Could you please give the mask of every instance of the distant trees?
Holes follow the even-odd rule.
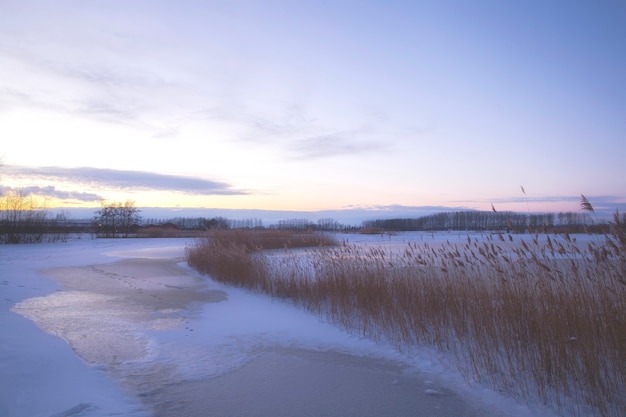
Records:
[[[201,217],[178,217],[162,219],[152,218],[144,219],[143,224],[146,227],[167,227],[185,230],[196,230],[221,229],[227,229],[232,227],[231,221],[223,217],[216,217],[211,218]],[[253,224],[247,222],[244,224]]]
[[[0,243],[37,243],[42,241],[49,226],[47,222],[47,212],[43,204],[38,201],[31,194],[27,195],[23,190],[9,190],[4,196],[0,195]],[[0,167],[2,166],[2,162],[0,158]]]
[[[301,231],[305,230],[310,231],[328,231],[330,232],[342,230],[346,230],[349,228],[330,218],[323,218],[318,220],[315,223],[306,219],[291,219],[281,220],[275,225],[271,226],[271,227],[283,230],[288,230]]]
[[[41,242],[48,227],[47,216],[47,212],[41,203],[40,203],[31,195],[26,195],[22,190],[11,190],[0,198],[0,243],[36,243]]]
[[[338,231],[342,229],[343,227],[339,222],[331,218],[322,218],[317,221],[317,230],[328,231]]]
[[[275,228],[285,230],[312,230],[314,225],[315,224],[306,219],[290,219],[286,220],[279,220]]]
[[[260,229],[264,227],[261,219],[255,218],[247,218],[245,219],[240,219],[226,220],[230,228],[237,229]]]
[[[363,227],[393,231],[431,231],[454,230],[497,230],[515,232],[537,231],[543,228],[558,228],[572,232],[582,232],[588,215],[584,213],[545,213],[529,214],[510,212],[478,211],[459,211],[455,212],[443,212],[417,218],[380,219],[363,222]]]
[[[163,219],[150,218],[144,219],[143,223],[144,227],[164,227],[166,226],[183,230],[235,229],[265,229],[262,219],[258,218],[229,219],[218,216],[213,218],[199,217],[178,217]],[[304,219],[293,219],[281,220],[274,224],[266,226],[273,229],[294,230],[327,231],[334,231],[347,230],[352,227],[346,226],[331,218],[323,218],[314,222]]]
[[[140,210],[135,207],[134,201],[128,200],[124,203],[119,202],[113,203],[103,204],[101,208],[96,212],[93,220],[97,235],[104,237],[128,237],[134,230],[138,228],[141,221]]]

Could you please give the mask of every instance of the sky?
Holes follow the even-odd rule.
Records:
[[[626,209],[626,2],[619,0],[313,1],[87,0],[0,0],[0,193],[18,189],[44,199],[49,207],[99,207],[102,202],[132,200],[141,207],[252,209],[301,211],[435,207],[466,209],[532,211],[579,211],[581,193],[599,210]]]

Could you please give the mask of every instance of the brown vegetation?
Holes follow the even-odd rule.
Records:
[[[179,229],[175,227],[169,227],[161,225],[151,225],[147,226],[143,226],[137,229],[136,237],[141,238],[199,238],[204,236],[207,232],[200,230],[195,230]]]
[[[509,235],[488,236],[480,240],[468,238],[465,243],[436,245],[410,243],[401,251],[345,244],[298,252],[288,251],[279,255],[258,251],[267,248],[289,247],[303,237],[298,234],[263,236],[250,232],[222,231],[188,249],[188,264],[216,279],[292,300],[323,317],[369,337],[393,343],[402,351],[422,345],[435,347],[472,382],[477,381],[526,401],[546,403],[564,414],[579,415],[621,416],[626,408],[626,269],[626,240],[616,214],[615,234],[599,237],[585,247],[569,236],[535,235],[530,240]]]
[[[188,263],[200,272],[210,275],[218,280],[245,287],[257,289],[264,289],[270,285],[266,259],[260,251],[265,250],[328,246],[336,244],[335,240],[327,234],[271,229],[218,229],[207,232],[206,238],[198,239],[195,246],[186,249]]]

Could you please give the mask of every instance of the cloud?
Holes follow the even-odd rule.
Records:
[[[161,121],[163,114],[170,114],[172,111],[162,111],[172,100],[171,95],[178,87],[166,82],[159,74],[160,66],[150,66],[140,61],[137,65],[122,52],[116,65],[100,56],[108,56],[108,46],[102,44],[102,40],[88,46],[80,42],[61,43],[69,49],[60,48],[54,55],[38,43],[33,42],[28,36],[19,33],[14,36],[21,41],[8,43],[0,30],[0,47],[7,56],[6,68],[0,69],[0,73],[11,87],[4,87],[0,96],[0,108],[10,109],[17,107],[36,108],[116,124],[157,128],[149,122],[154,118]],[[66,59],[64,54],[72,54],[72,59]],[[59,44],[52,42],[51,51]]]
[[[288,159],[317,159],[360,154],[389,148],[389,141],[382,141],[375,136],[382,130],[388,131],[381,127],[382,120],[378,120],[369,113],[360,114],[343,127],[339,128],[334,126],[334,122],[321,120],[308,112],[298,103],[289,102],[285,104],[279,104],[273,107],[269,103],[263,110],[236,103],[224,104],[205,108],[201,114],[205,118],[215,123],[239,127],[239,133],[235,139],[243,142],[266,147],[273,146],[286,154]],[[387,131],[387,137],[391,136]]]
[[[353,133],[341,132],[335,134],[331,134],[309,137],[296,142],[291,146],[291,150],[297,159],[311,159],[322,158],[346,155],[353,155],[383,149],[383,144],[357,139]]]
[[[528,202],[547,203],[572,202],[580,200],[580,196],[546,196],[534,197],[516,196],[514,197],[507,197],[490,199],[489,202],[498,203],[524,203]],[[484,203],[486,201],[482,199],[480,202]]]
[[[247,192],[234,189],[227,183],[194,177],[162,174],[142,171],[118,170],[87,167],[74,168],[54,167],[26,167],[25,166],[4,166],[5,174],[16,179],[42,180],[68,182],[75,184],[81,184],[93,188],[111,188],[127,190],[144,190],[171,191],[195,195],[240,195],[247,194]]]
[[[530,197],[520,196],[500,198],[491,199],[487,202],[500,203],[554,203],[569,202],[578,203],[581,199],[581,194],[576,195],[556,196],[546,196]],[[595,207],[601,207],[608,208],[622,205],[626,202],[623,197],[606,195],[585,195]],[[486,200],[474,201],[483,203],[487,201]]]
[[[563,203],[567,203],[565,209],[560,209],[557,211],[576,211],[580,210],[581,194],[574,195],[564,195],[529,197],[520,196],[489,199],[455,201],[461,202],[467,205],[477,204],[486,207],[490,202],[497,209],[500,204],[504,205],[509,203],[520,204],[528,204],[529,211],[535,211],[533,203],[540,205],[546,202],[548,207],[551,203],[563,205]],[[626,212],[626,200],[624,197],[609,195],[585,195],[592,205],[596,214],[601,217],[611,217],[617,209],[621,213]],[[544,207],[543,211],[549,211],[551,210]]]
[[[97,194],[85,192],[67,191],[57,189],[55,186],[47,186],[43,187],[37,186],[31,186],[20,188],[8,187],[0,187],[0,195],[3,195],[10,191],[18,191],[22,192],[26,195],[34,195],[62,200],[76,200],[86,202],[101,201],[105,199]]]
[[[205,107],[199,114],[203,118],[212,122],[241,127],[242,131],[238,139],[245,142],[256,142],[260,140],[264,143],[282,142],[282,141],[295,135],[303,135],[318,128],[312,119],[302,111],[294,111],[295,105],[278,105],[274,106],[270,103],[266,104],[264,108],[252,108],[231,97],[215,105]]]

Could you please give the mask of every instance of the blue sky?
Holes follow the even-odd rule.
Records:
[[[99,206],[101,200],[133,200],[140,206],[283,210],[325,210],[427,206],[465,208],[530,211],[578,211],[581,192],[604,209],[626,208],[626,4],[622,1],[340,1],[59,1],[1,0],[0,11],[0,191],[21,188],[47,199],[49,205],[66,207]]]

